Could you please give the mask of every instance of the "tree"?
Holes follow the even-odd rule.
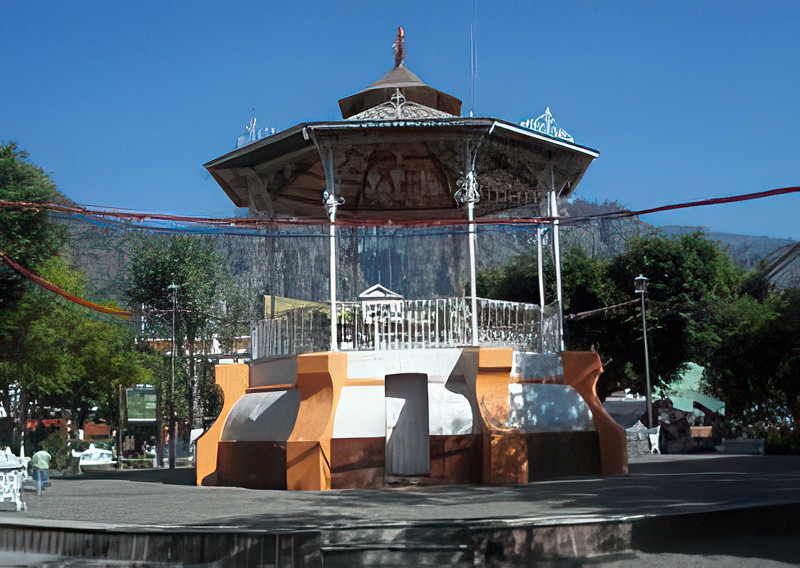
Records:
[[[743,429],[757,436],[778,437],[781,443],[789,445],[794,451],[800,451],[800,360],[800,290],[790,289],[782,291],[772,291],[762,302],[745,295],[737,302],[730,302],[720,307],[721,340],[712,355],[706,373],[711,393],[726,402],[726,414],[733,419],[741,434]]]
[[[152,357],[135,348],[132,325],[100,320],[94,314],[47,291],[31,286],[0,323],[0,332],[7,340],[10,355],[0,362],[0,372],[16,381],[21,389],[22,400],[19,418],[21,428],[27,418],[28,403],[33,403],[40,408],[63,408],[81,427],[93,407],[98,407],[100,416],[115,424],[119,419],[118,388],[152,381]],[[72,270],[65,257],[54,257],[45,261],[38,271],[43,278],[76,295],[83,295],[85,291],[82,273]]]
[[[133,305],[144,305],[148,313],[144,317],[153,337],[172,339],[172,320],[173,300],[169,285],[177,284],[177,309],[175,315],[175,329],[176,353],[188,353],[185,368],[182,357],[176,370],[175,393],[176,412],[185,426],[193,422],[192,393],[191,379],[198,377],[196,365],[197,344],[205,336],[216,332],[227,310],[227,291],[232,288],[227,282],[227,260],[210,238],[191,236],[142,236],[133,243],[128,284],[126,294]]]
[[[674,379],[686,361],[707,362],[709,351],[720,342],[711,314],[718,301],[726,301],[736,297],[743,272],[712,242],[697,234],[671,238],[656,234],[630,238],[623,253],[609,260],[589,256],[581,247],[570,247],[563,253],[562,264],[564,308],[566,315],[618,304],[635,299],[633,280],[640,273],[651,279],[648,291],[648,328],[651,370],[655,383]],[[601,354],[605,370],[598,385],[600,396],[626,386],[643,393],[645,389],[641,317],[636,305],[630,305],[582,319],[565,319],[565,341],[569,349],[586,350],[594,348]],[[501,268],[481,273],[481,293],[500,299],[538,303],[538,280],[534,253]],[[547,293],[547,298],[554,298],[552,264],[545,264],[545,279],[551,287]]]
[[[50,219],[45,209],[4,209],[0,217],[0,251],[5,253],[21,265],[30,268],[36,267],[48,258],[57,254],[65,239],[65,232]],[[0,199],[12,202],[45,203],[55,201],[59,196],[53,181],[41,168],[29,162],[27,152],[20,150],[15,142],[0,143]],[[0,318],[6,308],[22,297],[24,280],[0,262]],[[0,357],[2,357],[2,347],[0,347]]]
[[[613,291],[607,299],[613,305],[633,298],[633,280],[640,273],[650,278],[647,293],[647,321],[651,371],[654,383],[668,383],[676,378],[686,362],[694,361],[702,365],[707,364],[709,354],[720,341],[711,312],[719,302],[736,298],[743,273],[716,244],[697,233],[674,238],[654,234],[630,240],[624,252],[611,260],[606,273]],[[603,316],[612,329],[605,329],[604,337],[594,333],[600,353],[612,359],[603,376],[604,388],[610,391],[625,385],[644,393],[644,358],[642,352],[641,317],[637,309],[617,310]]]
[[[24,427],[29,401],[41,407],[68,409],[79,424],[84,421],[92,408],[97,406],[104,417],[116,423],[119,413],[117,392],[119,387],[152,380],[153,359],[135,347],[131,325],[102,321],[92,313],[29,283],[0,264],[0,378],[5,409],[11,410],[10,383],[18,387],[21,411],[17,417]],[[0,249],[21,265],[38,273],[47,280],[78,296],[86,296],[84,274],[70,267],[70,258],[61,255],[67,240],[67,231],[48,217],[46,209],[10,209],[3,210],[0,216]],[[16,202],[43,203],[65,200],[49,176],[27,160],[29,155],[12,142],[0,145],[0,199]]]
[[[34,269],[49,258],[57,254],[65,238],[65,232],[50,219],[45,209],[21,209],[4,207],[0,213],[0,250],[24,267]],[[18,149],[16,142],[0,143],[0,199],[10,202],[45,203],[56,200],[59,195],[51,178],[40,168],[30,162],[28,153]],[[11,386],[16,380],[16,374],[19,370],[17,349],[19,332],[13,324],[18,318],[15,311],[27,288],[24,279],[4,264],[0,262],[0,385],[5,409],[10,412],[11,406]],[[29,322],[17,322],[24,330]]]

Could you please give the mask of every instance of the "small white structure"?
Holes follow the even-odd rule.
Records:
[[[376,284],[363,291],[357,298],[364,304],[365,310],[374,306],[386,306],[393,307],[399,312],[402,305],[403,296],[397,293],[392,291],[380,284]]]
[[[27,476],[27,463],[25,458],[20,458],[13,454],[8,446],[4,451],[0,451],[0,501],[5,502],[13,502],[16,507],[16,511],[26,510],[26,504],[22,498],[22,482]]]
[[[113,458],[112,452],[108,450],[96,448],[92,442],[87,450],[80,452],[72,449],[72,455],[79,459],[78,467],[80,472],[110,471],[114,469],[117,462]]]

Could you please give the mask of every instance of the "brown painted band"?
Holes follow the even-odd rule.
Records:
[[[517,379],[511,382],[519,384],[557,384],[561,385],[565,384],[562,377],[551,377],[549,378],[531,378]]]
[[[296,385],[293,383],[284,383],[280,384],[275,384],[256,387],[251,387],[246,389],[246,394],[258,393],[269,392],[279,390],[295,389]]]

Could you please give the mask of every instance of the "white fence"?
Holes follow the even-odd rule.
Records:
[[[383,350],[463,346],[472,345],[470,298],[443,298],[427,300],[384,300],[376,302],[337,302],[338,343],[341,350]],[[557,352],[559,343],[558,316],[558,304],[547,305],[543,310],[537,305],[478,298],[478,344],[484,346],[507,346],[534,352]],[[298,308],[253,324],[251,335],[253,359],[281,355],[288,355],[330,350],[330,311],[317,308]]]

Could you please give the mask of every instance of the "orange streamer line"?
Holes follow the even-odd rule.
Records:
[[[57,294],[72,302],[97,312],[130,319],[134,316],[133,312],[111,308],[83,299],[68,292],[20,266],[4,253],[0,252],[0,259],[10,267],[24,277],[41,287],[47,290]]]

